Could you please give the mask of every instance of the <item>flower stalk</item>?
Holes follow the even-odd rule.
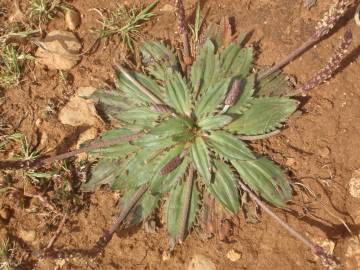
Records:
[[[336,23],[345,13],[349,4],[349,0],[336,0],[335,2],[325,14],[322,20],[318,24],[313,35],[305,42],[298,48],[292,52],[281,61],[263,73],[258,76],[259,81],[267,77],[285,66],[291,62],[296,58],[303,53],[309,48],[313,46],[318,42],[333,29]]]

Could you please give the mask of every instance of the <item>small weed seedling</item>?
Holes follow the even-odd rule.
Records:
[[[28,11],[28,15],[33,22],[39,24],[45,24],[55,18],[56,14],[66,8],[67,6],[65,2],[61,0],[29,0],[30,6],[29,10]]]
[[[101,18],[99,22],[103,27],[94,31],[98,34],[100,39],[106,39],[115,36],[119,36],[122,42],[126,44],[129,49],[133,50],[133,44],[134,40],[138,37],[139,33],[139,29],[143,23],[149,20],[156,15],[150,11],[156,6],[157,2],[154,2],[145,7],[138,7],[134,5],[130,8],[128,8],[125,6],[119,6],[116,10],[111,12],[94,9],[96,11],[100,14]]]
[[[10,241],[7,237],[6,239],[1,239],[0,242],[0,270],[12,270],[14,269],[10,258],[11,252]]]
[[[5,86],[14,83],[18,83],[20,78],[21,72],[20,61],[17,49],[14,45],[8,44],[10,45],[5,45],[0,47],[0,86]]]

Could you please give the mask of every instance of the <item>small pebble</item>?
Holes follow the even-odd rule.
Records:
[[[321,157],[325,158],[329,157],[330,153],[330,149],[327,147],[322,147],[320,148],[319,148],[318,152]]]
[[[226,256],[230,261],[234,262],[238,261],[241,257],[241,253],[238,252],[232,249],[232,250],[229,251],[226,255]]]
[[[352,177],[349,182],[349,192],[352,197],[360,199],[360,169],[357,170],[352,173]]]
[[[195,255],[189,264],[187,270],[216,270],[216,267],[214,263],[208,258],[202,255]]]
[[[163,251],[162,256],[162,261],[165,261],[163,262],[170,260],[171,256],[171,254],[169,252],[165,251]]]
[[[11,216],[11,211],[9,207],[5,206],[4,207],[0,209],[0,219],[3,223],[7,223],[9,220]]]
[[[28,230],[30,231],[24,230],[20,230],[19,235],[19,237],[25,241],[26,242],[27,242],[31,243],[35,241],[36,237],[36,232],[33,230]]]

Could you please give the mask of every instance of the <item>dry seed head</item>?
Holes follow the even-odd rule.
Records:
[[[324,68],[319,71],[307,82],[306,82],[302,88],[303,91],[308,91],[319,85],[331,77],[334,72],[337,68],[339,68],[341,62],[344,58],[347,52],[347,50],[350,45],[352,41],[352,34],[351,30],[349,30],[345,32],[345,33],[339,47],[336,50],[334,54]]]
[[[347,0],[336,0],[335,2],[325,14],[323,18],[318,24],[316,28],[315,37],[319,38],[329,33],[331,29],[335,26],[336,22],[343,16],[347,9],[349,5],[349,1]]]
[[[186,33],[185,12],[182,0],[174,0],[175,12],[178,22],[179,33],[182,34]]]
[[[233,106],[236,102],[240,93],[240,85],[241,87],[240,81],[239,79],[235,79],[232,84],[230,91],[228,93],[224,103],[229,106]]]
[[[181,160],[180,156],[176,156],[167,163],[160,171],[160,176],[164,176],[171,172],[179,166],[181,162]]]

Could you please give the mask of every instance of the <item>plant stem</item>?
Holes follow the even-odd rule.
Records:
[[[258,80],[261,80],[282,68],[288,64],[301,54],[314,45],[322,38],[330,32],[334,27],[336,23],[344,14],[347,9],[348,5],[348,0],[337,0],[329,9],[325,14],[322,20],[318,24],[313,35],[304,43],[298,48],[292,52],[287,56],[280,62],[269,69],[263,73],[259,75]]]
[[[142,185],[137,191],[130,200],[126,207],[124,208],[116,219],[113,225],[107,230],[106,229],[100,238],[99,238],[97,242],[93,248],[93,251],[97,254],[103,250],[106,246],[109,241],[111,240],[113,235],[123,222],[133,208],[141,198],[144,194],[147,191],[148,187],[147,185]]]
[[[10,160],[0,161],[0,169],[19,169],[27,167],[28,168],[32,167],[36,167],[59,160],[63,160],[70,157],[93,150],[117,144],[121,142],[130,141],[142,135],[144,133],[140,132],[134,134],[118,137],[113,139],[96,141],[85,147],[72,151],[51,157],[46,158],[42,157],[32,160],[26,160],[14,161]]]
[[[177,18],[178,24],[178,29],[182,39],[183,47],[183,54],[184,62],[186,66],[191,64],[192,60],[190,51],[190,47],[188,33],[186,26],[185,19],[185,12],[183,2],[182,0],[174,0],[175,12]]]
[[[249,194],[249,195],[262,209],[265,212],[270,216],[279,224],[287,230],[290,234],[291,235],[302,242],[312,250],[315,254],[328,262],[332,262],[333,261],[332,257],[327,254],[321,246],[317,245],[309,239],[307,238],[303,235],[293,229],[290,225],[285,222],[279,217],[264,203],[241,181],[239,181],[239,184],[241,188]]]
[[[190,206],[194,180],[194,170],[192,164],[190,163],[187,176],[184,196],[183,201],[183,207],[181,216],[180,225],[179,231],[177,237],[177,241],[181,244],[183,241],[185,237],[187,228],[189,213]]]
[[[282,68],[288,64],[304,52],[309,48],[316,44],[320,39],[320,37],[316,37],[314,34],[311,38],[304,43],[298,48],[293,51],[277,64],[258,76],[258,81],[259,81],[267,77]]]

